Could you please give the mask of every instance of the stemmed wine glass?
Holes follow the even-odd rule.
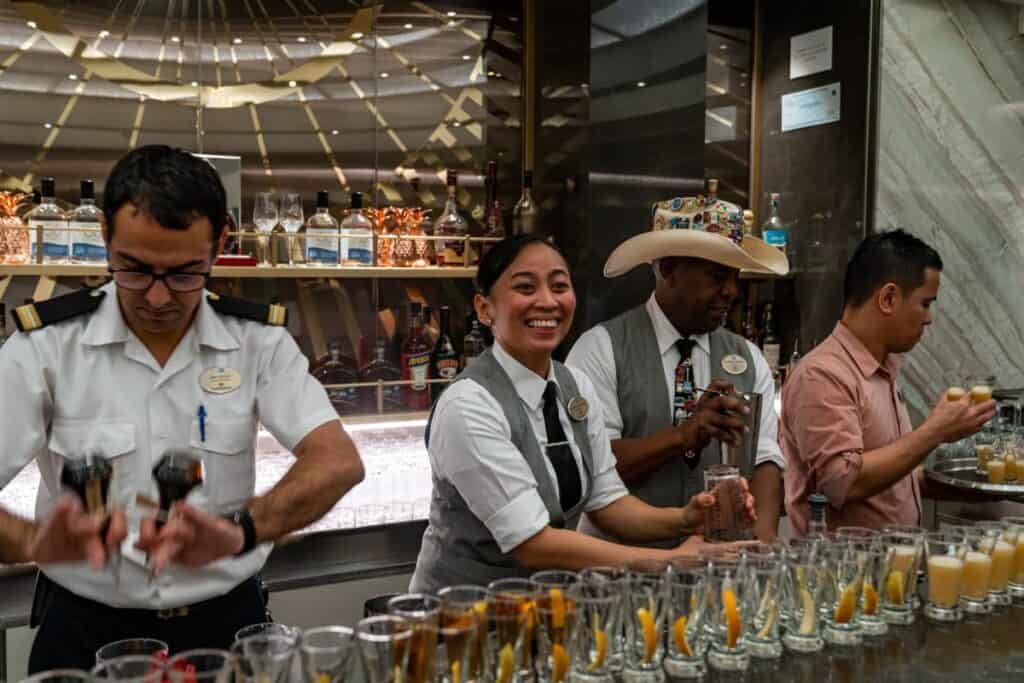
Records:
[[[280,222],[287,232],[293,234],[297,233],[304,224],[304,216],[301,195],[297,193],[286,193],[282,202],[280,216]],[[296,243],[292,240],[296,239],[292,237],[289,241],[289,263],[295,262]]]
[[[253,212],[253,222],[261,233],[270,234],[278,222],[279,216],[278,203],[271,192],[260,192],[256,197]],[[267,263],[269,259],[268,248],[268,238],[261,235],[258,239],[263,262]]]

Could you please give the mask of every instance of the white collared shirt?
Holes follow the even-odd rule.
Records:
[[[99,572],[82,563],[45,566],[45,573],[72,592],[111,606],[156,609],[180,606],[222,595],[261,569],[271,548],[267,544],[240,558],[225,559],[198,570],[172,565],[150,584],[144,555],[134,549],[138,520],[150,511],[134,507],[136,492],[157,498],[151,471],[166,449],[188,449],[204,457],[204,484],[189,495],[188,502],[218,515],[238,508],[255,493],[255,435],[260,422],[290,451],[311,431],[337,417],[322,386],[308,374],[308,362],[285,329],[216,313],[204,298],[192,324],[163,368],[124,322],[113,282],[102,288],[107,293],[96,312],[11,337],[0,351],[0,427],[5,446],[0,453],[0,489],[33,459],[38,461],[42,484],[37,494],[36,519],[46,516],[62,493],[59,480],[63,458],[76,458],[95,453],[111,459],[115,471],[110,497],[128,512],[131,533],[123,545],[119,587],[115,589],[112,565]],[[236,369],[242,384],[228,394],[207,393],[200,387],[200,374],[212,367]],[[206,410],[205,442],[200,433],[197,412],[201,404]]]
[[[509,552],[548,526],[550,516],[537,488],[537,482],[524,456],[512,442],[510,426],[498,401],[480,384],[469,379],[453,383],[438,400],[432,419],[428,452],[432,468],[437,476],[455,486],[475,516],[485,524],[503,553]],[[587,479],[570,420],[559,400],[559,417],[581,476],[583,493],[591,491],[585,512],[600,510],[628,493],[616,470],[616,461],[606,434],[600,404],[590,381],[580,371],[571,370],[581,396],[590,404],[587,431],[593,462],[593,479]],[[511,379],[529,417],[530,424],[543,454],[547,441],[543,413],[543,393],[548,381],[557,381],[551,368],[547,379],[543,379],[517,361],[496,342],[493,347],[494,357]],[[557,479],[551,462],[546,460],[547,469],[557,493]]]
[[[623,421],[617,398],[617,372],[611,340],[607,330],[603,325],[598,325],[584,332],[574,345],[567,358],[566,365],[585,373],[591,380],[601,402],[607,431],[610,441],[622,438]],[[774,405],[775,386],[770,368],[759,348],[748,341],[748,348],[754,364],[755,376],[754,391],[763,395],[761,421],[755,465],[771,461],[784,470],[785,462],[777,441],[778,420]],[[682,337],[663,312],[652,294],[644,306],[651,319],[662,360],[667,391],[666,406],[671,406],[674,396],[675,372],[682,355],[675,344]],[[692,337],[696,342],[692,355],[694,380],[698,387],[707,387],[711,380],[710,345],[708,333]]]

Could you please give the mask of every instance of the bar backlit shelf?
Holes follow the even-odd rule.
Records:
[[[445,278],[472,278],[476,273],[476,267],[428,266],[414,267],[382,266],[349,266],[260,265],[256,266],[214,266],[212,276],[216,278]],[[15,276],[83,277],[108,275],[107,266],[102,264],[0,264],[0,277]]]

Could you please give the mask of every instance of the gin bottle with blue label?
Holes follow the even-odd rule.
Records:
[[[788,231],[779,214],[780,197],[779,193],[772,193],[770,196],[770,211],[769,216],[762,227],[762,238],[768,244],[777,247],[786,254],[789,249]]]
[[[337,222],[329,213],[328,191],[318,191],[317,196],[317,212],[306,221],[306,261],[308,265],[337,265],[339,261],[339,227]]]

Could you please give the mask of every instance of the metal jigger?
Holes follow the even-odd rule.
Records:
[[[163,455],[153,468],[152,473],[158,489],[160,509],[166,516],[176,502],[184,500],[193,489],[202,484],[203,480],[203,472],[202,459],[188,451],[182,450],[169,450]],[[158,518],[157,527],[161,526],[164,520]]]

